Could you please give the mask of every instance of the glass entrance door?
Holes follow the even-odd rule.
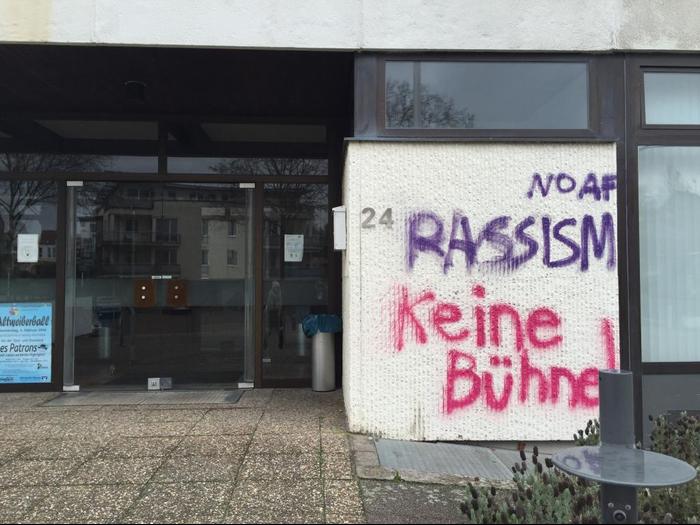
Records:
[[[253,239],[253,190],[240,188],[237,184],[200,183],[86,182],[81,186],[68,188],[69,217],[67,262],[66,353],[73,356],[74,370],[66,369],[66,379],[82,386],[129,384],[145,386],[148,377],[172,377],[174,384],[253,382],[255,373]]]

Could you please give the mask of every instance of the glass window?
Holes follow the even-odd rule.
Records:
[[[682,73],[646,72],[644,78],[645,123],[650,124],[689,125],[700,125],[700,72]]]
[[[231,266],[234,266],[238,264],[238,254],[236,250],[228,250],[227,253],[227,264]]]
[[[210,139],[216,142],[283,142],[306,143],[323,143],[326,139],[326,129],[324,125],[294,124],[288,124],[214,123],[204,123],[200,126]]]
[[[639,151],[639,231],[642,356],[644,362],[700,362],[700,348],[697,343],[700,338],[700,213],[700,147],[678,147],[640,146]]]
[[[299,158],[292,159],[286,158],[237,158],[215,157],[168,157],[168,174],[216,174],[248,177],[265,176],[326,176],[328,172],[327,159]]]
[[[302,327],[303,318],[310,313],[328,313],[329,242],[330,236],[328,225],[329,198],[327,185],[313,184],[274,183],[264,185],[263,249],[262,271],[263,275],[263,380],[289,380],[308,381],[311,375],[310,340],[304,337]],[[302,253],[296,255],[287,248],[291,235]]]
[[[40,153],[27,153],[5,152],[0,154],[0,173],[154,173],[158,173],[158,158],[154,156],[98,155],[76,154]]]
[[[228,236],[231,237],[235,237],[237,233],[237,225],[235,220],[230,220],[228,223]]]
[[[386,128],[458,129],[588,129],[588,69],[586,63],[532,62],[422,62],[390,61],[386,64]]]
[[[57,185],[55,181],[41,180],[18,180],[14,181],[0,181],[0,274],[2,278],[0,289],[0,317],[14,316],[49,320],[30,331],[18,330],[15,343],[37,346],[38,350],[33,350],[30,361],[23,356],[4,355],[0,362],[0,382],[10,384],[51,382],[52,353],[55,331],[56,251],[57,235]]]
[[[202,250],[201,253],[201,264],[204,265],[208,265],[209,263],[209,254],[208,250]]]

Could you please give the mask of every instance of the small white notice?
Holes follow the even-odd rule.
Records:
[[[292,234],[285,234],[284,239],[285,252],[284,257],[284,262],[301,262],[303,258],[304,244],[304,235]]]
[[[39,256],[39,234],[18,234],[17,239],[17,263],[34,263],[38,262]]]

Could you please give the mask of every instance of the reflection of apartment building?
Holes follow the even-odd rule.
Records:
[[[140,276],[167,275],[193,280],[202,278],[219,279],[235,279],[245,277],[245,259],[249,256],[245,203],[229,187],[213,190],[209,187],[205,193],[197,190],[197,186],[170,184],[147,188],[121,185],[115,194],[105,190],[104,198],[94,201],[94,210],[88,206],[80,207],[76,238],[78,253],[78,267],[83,271],[90,271],[90,261],[94,261],[92,267],[102,275],[118,275]]]
[[[39,262],[56,262],[56,246],[57,232],[54,230],[44,230],[40,235],[39,241],[38,254]]]

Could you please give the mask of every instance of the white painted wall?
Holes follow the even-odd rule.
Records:
[[[0,0],[0,42],[42,42],[61,43],[299,49],[380,50],[595,51],[616,50],[700,50],[700,2],[693,0],[474,0],[198,0]]]
[[[571,217],[577,222],[558,231],[581,246],[583,216],[591,215],[599,235],[603,215],[609,213],[616,222],[616,190],[597,200],[593,194],[577,194],[590,172],[600,184],[604,175],[613,182],[616,169],[614,144],[507,144],[354,142],[349,144],[344,177],[344,203],[347,208],[347,248],[343,264],[344,370],[344,396],[351,430],[393,438],[421,440],[565,440],[597,413],[597,369],[618,365],[618,289],[616,260],[608,265],[608,246],[598,259],[589,247],[589,268],[584,271],[579,257],[570,265],[555,267],[545,264],[543,219],[551,218],[550,233],[558,222]],[[469,270],[464,252],[454,251],[453,266],[444,271],[444,259],[433,252],[416,250],[413,267],[409,263],[411,223],[418,224],[417,236],[431,237],[438,224],[418,214],[432,212],[444,220],[444,238],[439,245],[446,251],[451,235],[454,212],[467,217],[476,243],[485,225],[498,216],[512,217],[508,226],[495,232],[513,239],[513,257],[530,251],[514,234],[517,224],[531,216],[535,224],[523,230],[538,243],[536,254],[517,268],[503,269],[487,263],[506,251],[496,246],[495,235],[480,243],[474,265]],[[523,347],[518,349],[515,325],[506,317],[502,319],[500,346],[491,339],[486,309],[486,344],[478,343],[477,307],[484,308],[502,303],[519,311],[523,326]],[[568,379],[560,379],[560,397],[554,400],[552,376],[556,367],[564,367],[580,378],[587,368],[588,386],[574,407]],[[452,337],[468,329],[465,339],[448,341],[432,319],[438,301],[458,306],[463,318],[440,325]],[[531,378],[529,395],[520,400],[524,356],[548,377],[546,399],[538,399],[539,378]],[[527,334],[526,318],[543,306],[555,312],[561,324],[531,325],[535,336]],[[534,172],[553,177],[548,195],[528,195]],[[550,235],[551,261],[563,260],[575,251]],[[503,396],[508,381],[513,380],[512,389],[502,406],[487,401],[487,381],[493,380],[495,398]],[[576,178],[577,189],[565,194],[555,188],[560,172]],[[369,206],[378,212],[369,229],[361,227]],[[378,219],[388,207],[392,210],[393,225],[381,224]],[[485,287],[486,299],[477,299],[472,292],[476,284]],[[509,367],[492,363],[493,356],[512,361]],[[400,309],[405,291],[410,310]],[[570,179],[561,176],[561,187],[566,190]],[[457,357],[450,375],[450,355]],[[420,328],[425,330],[426,341],[420,340]],[[537,341],[552,343],[539,349]]]

